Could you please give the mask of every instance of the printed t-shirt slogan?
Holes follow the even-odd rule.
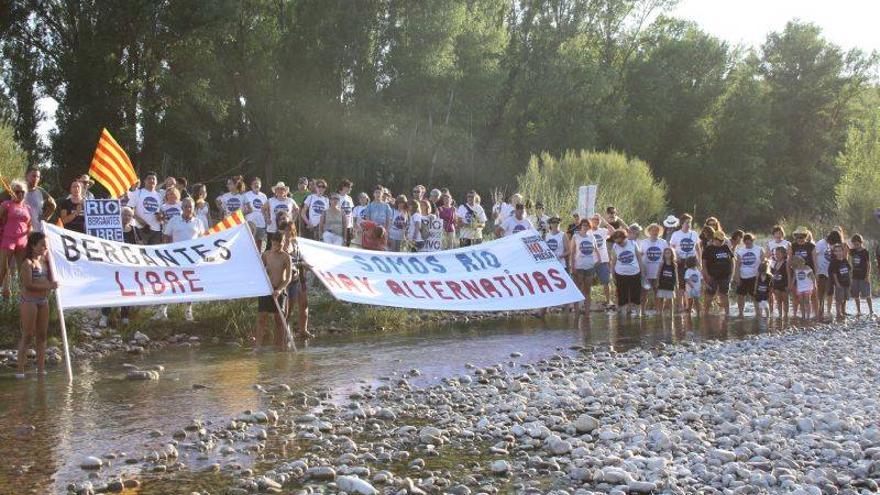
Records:
[[[46,234],[55,277],[59,283],[58,296],[64,308],[128,306],[221,300],[269,295],[272,291],[260,257],[246,224],[211,235],[179,243],[145,246],[119,243],[63,229],[44,222],[43,227]]]
[[[533,229],[480,245],[432,253],[396,253],[346,248],[304,239],[298,240],[302,255],[317,277],[336,298],[349,302],[407,308],[455,311],[491,311],[528,309],[561,305],[582,301],[583,297],[553,252]]]

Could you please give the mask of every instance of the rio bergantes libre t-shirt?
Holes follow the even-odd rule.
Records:
[[[640,248],[642,255],[642,259],[646,272],[647,279],[656,279],[662,262],[662,254],[667,246],[667,242],[661,238],[654,240],[647,238],[640,241]]]
[[[735,254],[740,263],[740,278],[745,279],[755,278],[757,275],[758,268],[761,261],[763,250],[759,247],[754,245],[750,248],[743,246],[738,247]]]
[[[640,255],[637,244],[631,240],[626,240],[622,246],[615,242],[612,246],[616,259],[614,269],[615,273],[619,275],[630,276],[639,274],[641,272],[637,257]]]

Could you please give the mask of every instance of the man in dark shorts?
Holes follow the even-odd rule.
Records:
[[[290,255],[282,249],[282,235],[276,232],[267,235],[270,245],[270,250],[263,253],[262,258],[269,279],[273,289],[273,294],[258,297],[258,320],[253,337],[255,341],[255,351],[262,346],[267,318],[270,314],[274,315],[275,327],[275,342],[282,348],[290,344],[292,340],[285,319],[285,310],[287,302],[287,287],[292,279],[292,265]],[[283,335],[283,339],[276,338]]]

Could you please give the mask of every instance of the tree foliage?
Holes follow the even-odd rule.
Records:
[[[577,192],[580,185],[598,184],[596,208],[598,212],[604,205],[615,205],[619,211],[626,212],[627,218],[642,221],[661,221],[666,212],[666,185],[654,177],[647,163],[635,158],[630,158],[619,152],[594,152],[582,150],[578,151],[567,151],[558,158],[548,153],[532,156],[524,173],[517,177],[518,190],[531,202],[541,201],[549,213],[565,218],[577,207]]]
[[[836,196],[839,217],[854,230],[876,237],[880,236],[880,218],[875,218],[875,210],[880,208],[880,109],[864,126],[852,127],[848,134],[843,152],[837,157],[836,164],[841,174],[841,180],[837,187]]]
[[[26,153],[19,145],[14,137],[14,128],[10,125],[0,120],[0,174],[8,183],[11,179],[20,177],[23,175],[27,165],[27,157]]]
[[[769,35],[761,47],[732,47],[691,23],[667,16],[675,0],[204,0],[18,0],[1,4],[0,45],[4,105],[30,163],[48,163],[63,182],[86,169],[100,129],[106,126],[129,152],[138,168],[207,181],[215,193],[227,174],[261,175],[267,181],[301,176],[350,177],[364,190],[376,182],[407,189],[415,182],[449,186],[454,190],[512,188],[531,156],[546,152],[559,157],[568,150],[615,150],[644,159],[669,189],[669,205],[675,210],[719,214],[728,222],[770,223],[780,216],[815,216],[833,208],[831,191],[841,178],[834,161],[846,141],[847,129],[859,121],[866,106],[860,103],[876,81],[877,55],[842,50],[825,40],[817,26],[796,21]],[[35,131],[42,117],[36,102],[45,96],[57,99],[56,129],[44,148]]]

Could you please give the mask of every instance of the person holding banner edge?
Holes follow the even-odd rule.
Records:
[[[289,330],[285,323],[283,310],[287,303],[287,288],[292,280],[292,264],[290,255],[283,250],[283,235],[277,231],[267,235],[270,246],[270,250],[263,253],[262,258],[273,291],[271,295],[259,296],[258,301],[258,321],[252,336],[255,346],[255,351],[261,350],[265,331],[266,319],[269,314],[273,315],[275,323],[274,342],[283,348],[285,344],[292,341],[292,336],[288,335]]]

